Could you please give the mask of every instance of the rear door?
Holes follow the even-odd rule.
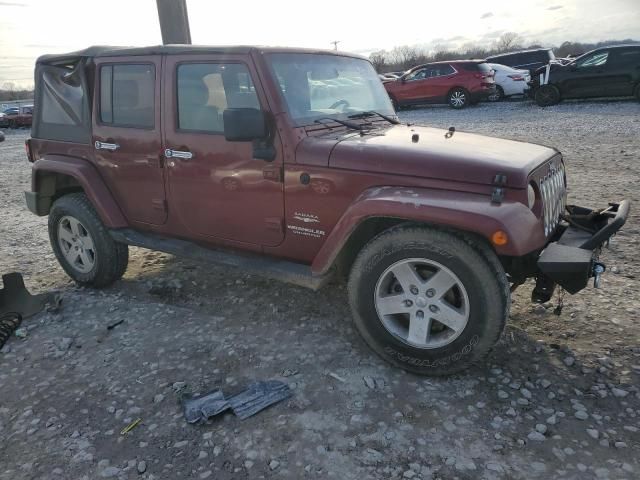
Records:
[[[427,70],[427,78],[425,82],[426,89],[424,90],[428,92],[428,99],[436,101],[444,101],[450,89],[454,86],[453,79],[459,72],[449,64],[436,64],[431,66]]]
[[[607,82],[606,88],[608,95],[617,96],[628,96],[633,95],[634,88],[640,74],[640,46],[633,48],[626,48],[612,49],[607,63],[605,66]]]
[[[164,71],[165,93],[164,128],[165,142],[164,147],[168,152],[167,164],[170,212],[187,228],[186,235],[194,239],[205,237],[245,244],[275,246],[284,239],[284,194],[282,176],[283,157],[275,134],[277,155],[269,161],[258,157],[255,142],[230,142],[225,139],[223,113],[226,108],[249,108],[267,110],[266,98],[260,87],[256,71],[248,55],[210,55],[167,56]]]
[[[136,56],[132,57],[96,58],[96,67],[93,118],[94,161],[127,219],[139,226],[164,224],[167,216],[161,148],[160,101],[161,56]]]

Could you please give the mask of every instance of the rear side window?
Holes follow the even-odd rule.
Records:
[[[112,65],[103,65],[100,70],[100,123],[116,126],[139,128],[154,128],[155,68],[150,64],[116,64]]]
[[[611,50],[611,57],[609,60],[609,65],[616,67],[628,67],[632,68],[634,67],[640,66],[640,48],[636,49],[628,50]]]
[[[178,66],[177,79],[178,129],[212,133],[220,133],[224,132],[223,111],[228,108],[251,108],[260,109],[258,98],[249,72],[246,66],[242,64],[183,64]]]

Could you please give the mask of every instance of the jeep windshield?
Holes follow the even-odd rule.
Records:
[[[317,120],[327,121],[333,118],[337,120],[346,120],[350,118],[357,118],[360,113],[373,113],[394,117],[395,113],[388,96],[372,65],[365,59],[327,54],[275,53],[268,55],[270,66],[286,102],[289,112],[296,126],[312,125]]]

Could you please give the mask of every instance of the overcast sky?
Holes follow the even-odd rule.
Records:
[[[305,2],[298,0],[245,0],[241,2],[223,2],[212,0],[187,0],[193,43],[214,45],[249,44],[332,48],[330,41],[340,40],[339,49],[366,55],[372,51],[406,44],[413,45],[458,47],[467,42],[475,42],[488,47],[502,32],[511,31],[519,33],[527,43],[534,42],[549,46],[557,45],[566,40],[581,41],[597,41],[609,39],[640,38],[640,0],[532,0],[528,1],[496,0],[489,2],[459,0],[440,2],[420,0],[405,0],[394,2],[327,0],[319,2]],[[151,45],[161,43],[155,0],[0,0],[0,86],[10,81],[20,85],[32,85],[33,65],[36,57],[42,54],[76,50],[91,45]]]

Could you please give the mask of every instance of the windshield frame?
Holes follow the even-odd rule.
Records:
[[[273,84],[294,126],[299,127],[317,126],[319,118],[326,121],[332,118],[344,121],[350,121],[350,115],[378,111],[387,117],[398,118],[390,99],[372,64],[368,59],[357,56],[334,54],[329,52],[325,53],[311,52],[273,52],[264,55]],[[356,105],[362,108],[346,108],[342,111],[328,112],[328,109],[318,110],[312,115],[296,115],[290,102],[276,70],[276,59],[286,57],[302,57],[300,56],[321,57],[330,64],[332,60],[345,65],[349,62],[362,62],[358,68],[369,71],[362,88],[372,87],[364,95],[370,95],[375,103],[362,106]],[[347,76],[338,76],[332,79],[320,80],[307,77],[309,89],[311,89],[312,82],[332,81],[338,79],[353,80]],[[315,64],[307,60],[303,64]],[[311,93],[309,93],[309,102],[311,102]],[[370,122],[371,118],[366,119],[362,120]],[[366,82],[370,82],[368,86]]]

